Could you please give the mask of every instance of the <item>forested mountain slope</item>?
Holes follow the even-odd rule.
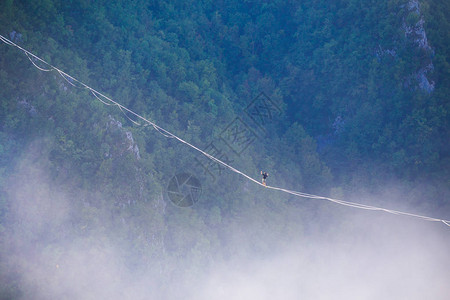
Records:
[[[398,0],[374,1],[148,1],[142,0],[100,1],[8,0],[0,2],[0,34],[83,82],[251,176],[259,179],[261,169],[269,172],[268,184],[326,196],[358,200],[360,193],[393,197],[369,197],[363,201],[398,208],[412,207],[425,214],[445,218],[449,211],[450,155],[449,151],[450,39],[450,4],[444,1]],[[52,274],[44,284],[50,288],[42,289],[32,281],[56,266],[70,265],[77,261],[98,266],[115,260],[113,274],[125,268],[123,282],[135,281],[137,272],[153,279],[147,288],[156,290],[155,298],[180,296],[214,261],[265,256],[276,248],[288,248],[291,241],[332,232],[334,221],[353,230],[358,224],[347,224],[344,217],[355,212],[322,203],[305,201],[264,190],[208,160],[183,144],[161,135],[150,126],[136,126],[115,106],[105,106],[85,89],[74,87],[56,72],[40,72],[23,53],[2,43],[0,47],[0,158],[1,298],[23,299],[37,292],[40,298],[77,298],[78,289],[60,287],[70,278],[70,273]],[[174,206],[167,197],[168,183],[175,174],[192,173],[201,183],[202,197],[191,209]],[[121,294],[112,288],[110,296],[101,289],[92,293],[101,298]],[[128,289],[122,289],[123,297],[140,298]],[[244,136],[232,136],[235,129],[244,130]],[[333,220],[327,227],[320,221]],[[78,278],[81,286],[90,284]],[[173,281],[181,284],[171,290]]]

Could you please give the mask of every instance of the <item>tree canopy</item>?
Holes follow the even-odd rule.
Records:
[[[268,183],[315,194],[345,197],[362,190],[378,192],[392,180],[406,190],[407,202],[434,211],[449,210],[450,153],[449,148],[450,41],[449,5],[444,1],[420,1],[420,11],[405,0],[368,1],[191,1],[141,0],[101,1],[7,0],[0,3],[0,33],[75,77],[201,148],[256,178],[261,170],[269,171]],[[164,137],[150,127],[136,126],[114,106],[105,106],[85,90],[73,87],[55,72],[39,72],[18,49],[0,44],[0,233],[7,241],[12,235],[49,234],[55,241],[37,245],[39,250],[58,258],[62,250],[57,243],[69,235],[50,222],[32,229],[21,226],[14,213],[12,182],[24,179],[30,187],[44,183],[42,190],[44,198],[65,194],[74,212],[63,224],[80,243],[90,243],[104,232],[115,232],[106,239],[128,245],[121,256],[129,267],[160,270],[161,282],[187,272],[192,276],[216,257],[228,257],[237,250],[227,242],[241,238],[247,241],[245,253],[262,255],[270,250],[275,239],[287,244],[291,238],[308,234],[307,225],[317,211],[333,214],[319,205],[310,202],[301,206],[289,197],[267,194],[176,141]],[[183,210],[171,204],[167,197],[167,184],[174,174],[187,171],[198,178],[202,185],[201,199],[193,209]],[[27,298],[14,277],[1,282],[0,298]],[[161,261],[180,262],[186,255],[191,263],[186,270],[161,269]],[[251,225],[240,238],[227,235],[227,228],[239,228],[250,211]],[[271,228],[271,236],[258,240],[265,233],[262,223]],[[1,269],[8,269],[8,260],[1,255]],[[9,253],[9,246],[0,241],[1,253]]]

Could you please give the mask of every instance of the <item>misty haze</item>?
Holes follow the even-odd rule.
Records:
[[[153,1],[139,0],[107,1],[6,0],[0,2],[0,299],[293,299],[448,299],[450,292],[450,125],[449,26],[450,4],[435,0],[355,1]]]

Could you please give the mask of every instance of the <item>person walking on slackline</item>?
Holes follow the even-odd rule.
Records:
[[[269,175],[268,173],[261,171],[262,179],[262,183],[266,188],[266,180]]]

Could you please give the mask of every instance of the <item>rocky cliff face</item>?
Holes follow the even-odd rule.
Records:
[[[432,58],[434,55],[434,51],[429,44],[424,26],[425,22],[424,18],[420,10],[420,4],[418,0],[410,0],[405,4],[400,6],[401,15],[403,15],[402,28],[404,35],[407,44],[412,45],[412,51],[417,50],[417,53],[420,53],[421,57],[420,67],[413,71],[405,80],[405,85],[413,89],[419,89],[425,92],[429,93],[433,92],[435,85],[434,81],[429,79],[429,75],[434,71],[434,66],[432,62]],[[378,45],[378,49],[375,50],[375,56],[379,59],[388,56],[396,58],[398,54],[398,48],[404,47],[404,45],[398,45],[392,49],[385,49],[382,45]]]
[[[406,17],[403,20],[403,28],[406,39],[425,54],[425,58],[422,63],[420,68],[413,73],[407,80],[407,85],[417,87],[426,92],[430,93],[434,90],[435,84],[434,82],[428,79],[427,74],[430,74],[434,69],[432,58],[434,52],[428,42],[426,33],[424,27],[425,22],[420,10],[420,4],[418,0],[411,0],[405,5],[401,7],[407,11]]]
[[[117,143],[114,146],[116,156],[121,156],[126,152],[130,152],[134,154],[135,158],[139,160],[140,158],[140,152],[138,147],[134,140],[131,132],[124,129],[121,122],[116,120],[111,116],[109,116],[109,121],[107,125],[111,132],[116,138]],[[105,153],[105,157],[113,154],[111,153]]]

